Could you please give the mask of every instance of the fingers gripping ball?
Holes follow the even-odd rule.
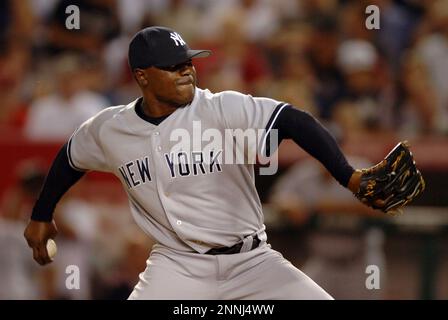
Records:
[[[355,196],[362,202],[367,205],[384,212],[394,214],[420,194],[425,188],[425,182],[420,172],[417,168],[412,154],[409,149],[409,144],[406,142],[400,142],[382,161],[373,167],[361,170],[362,174],[359,189]]]
[[[57,247],[55,241],[53,239],[49,239],[47,242],[46,247],[48,255],[51,260],[53,260],[57,252]]]

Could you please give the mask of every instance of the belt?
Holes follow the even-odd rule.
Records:
[[[228,254],[232,254],[241,253],[242,251],[243,246],[246,241],[245,240],[249,240],[249,238],[252,238],[252,244],[249,250],[245,250],[242,252],[250,251],[256,248],[260,245],[261,241],[256,235],[247,237],[242,241],[238,243],[231,247],[223,247],[210,249],[209,251],[205,252],[205,254],[214,255]]]

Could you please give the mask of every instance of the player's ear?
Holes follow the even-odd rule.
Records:
[[[134,72],[134,76],[136,80],[140,86],[144,87],[148,84],[148,80],[146,75],[144,71],[145,70],[139,69],[135,69]]]

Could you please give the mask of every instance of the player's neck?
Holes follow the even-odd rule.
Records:
[[[166,116],[174,112],[180,106],[176,106],[167,102],[160,101],[151,97],[148,97],[144,95],[141,104],[142,102],[142,110],[147,116],[156,118],[159,117]]]

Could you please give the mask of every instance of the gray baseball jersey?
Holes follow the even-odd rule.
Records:
[[[179,141],[173,138],[173,130],[194,134],[200,124],[203,139],[208,130],[217,130],[224,134],[226,129],[268,129],[284,105],[278,101],[266,98],[258,98],[231,91],[216,93],[196,88],[194,99],[190,105],[178,109],[158,125],[152,124],[138,116],[135,109],[138,99],[127,105],[107,108],[83,124],[72,136],[68,145],[68,158],[73,169],[111,172],[120,179],[128,195],[133,216],[139,226],[161,244],[177,250],[203,253],[214,247],[232,246],[247,236],[257,232],[261,240],[266,240],[262,209],[254,181],[254,167],[252,163],[227,164],[223,162],[226,150],[204,150],[196,146],[191,152],[181,148],[174,152]]]

